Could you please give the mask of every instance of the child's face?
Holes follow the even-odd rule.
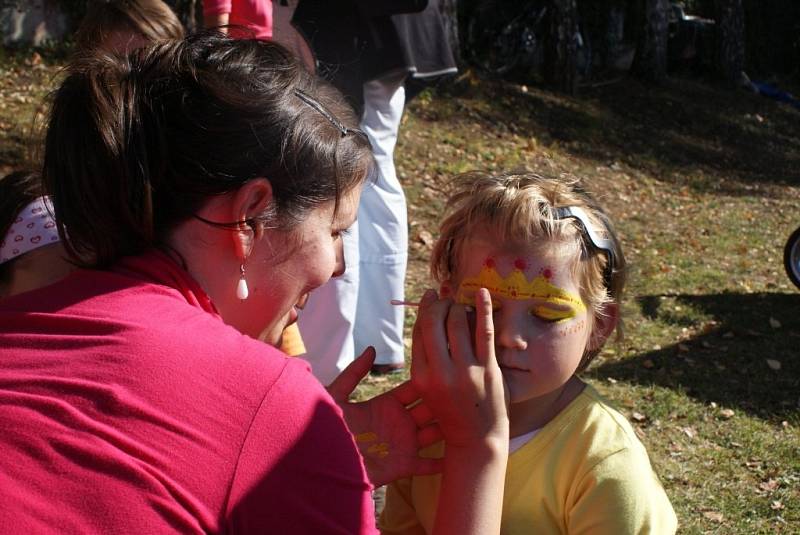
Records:
[[[512,403],[518,403],[550,393],[563,386],[575,372],[580,363],[589,339],[592,326],[592,318],[579,294],[579,287],[571,271],[574,255],[558,254],[564,250],[557,244],[540,243],[536,246],[501,243],[487,234],[470,237],[464,242],[456,272],[452,280],[442,286],[445,291],[450,291],[457,302],[472,305],[477,288],[486,287],[492,295],[497,359],[509,389]]]

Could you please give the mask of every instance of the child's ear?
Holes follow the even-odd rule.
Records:
[[[620,311],[618,303],[607,303],[602,306],[600,311],[594,314],[594,323],[588,346],[588,351],[595,351],[601,348],[612,333],[618,324]]]
[[[447,298],[452,297],[452,284],[449,279],[440,283],[439,292],[439,297],[443,299]]]

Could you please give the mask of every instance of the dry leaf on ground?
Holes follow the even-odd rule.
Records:
[[[770,369],[777,371],[781,369],[782,366],[780,361],[773,359],[766,359],[766,362]]]

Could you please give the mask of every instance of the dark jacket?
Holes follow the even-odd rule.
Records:
[[[292,21],[308,41],[316,57],[319,75],[330,81],[345,94],[359,112],[363,104],[362,86],[364,82],[377,79],[396,71],[418,74],[448,72],[455,72],[455,65],[441,18],[438,0],[300,0]]]

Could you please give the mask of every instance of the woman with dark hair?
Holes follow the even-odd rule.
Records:
[[[374,166],[369,144],[338,92],[308,74],[280,45],[257,41],[232,41],[217,35],[201,35],[140,50],[127,57],[104,55],[74,61],[54,97],[47,130],[43,175],[64,247],[80,268],[54,285],[0,301],[0,524],[22,532],[166,532],[371,533],[375,528],[369,483],[356,444],[365,445],[388,465],[374,473],[400,475],[414,466],[415,446],[441,434],[448,445],[436,533],[498,533],[508,432],[502,382],[493,353],[490,303],[479,298],[475,342],[471,340],[465,308],[428,294],[422,302],[414,335],[413,385],[355,407],[344,404],[346,418],[301,360],[289,359],[272,347],[315,287],[344,271],[340,234],[354,222],[361,187]],[[424,425],[436,418],[439,431]]]

